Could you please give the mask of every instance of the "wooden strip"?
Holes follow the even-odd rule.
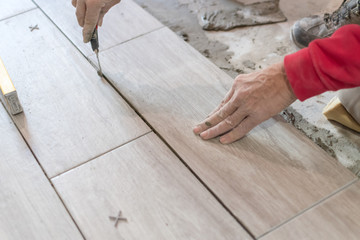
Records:
[[[9,94],[10,93],[16,91],[16,90],[10,78],[10,77],[7,72],[3,62],[1,58],[0,59],[0,88],[3,95]]]
[[[0,87],[2,94],[2,98],[7,106],[11,114],[17,114],[22,112],[23,110],[19,100],[18,97],[16,90],[7,72],[3,62],[1,58],[0,59]]]
[[[235,220],[196,179],[190,172],[162,142],[155,134],[151,133],[143,137],[60,176],[51,180],[61,195],[73,216],[87,239],[152,239],[156,240],[165,239],[205,239],[209,240],[228,239],[251,239]],[[117,216],[119,211],[128,220],[119,222],[117,227],[114,227],[115,222],[110,220],[108,216]]]
[[[120,43],[131,39],[159,28],[163,26],[161,23],[136,4],[131,0],[123,0],[118,4],[112,8],[111,8],[104,19],[103,26],[99,27],[98,33],[99,31],[100,53],[103,49],[107,49]],[[93,54],[89,45],[83,44],[82,35],[82,28],[78,25],[75,13],[75,9],[72,5],[70,0],[34,0],[39,6],[75,45],[87,56]]]
[[[102,59],[105,73],[114,84],[129,100],[155,129],[229,208],[255,235],[259,236],[353,180],[355,176],[294,128],[279,117],[272,118],[255,129],[246,137],[232,145],[221,145],[217,140],[203,141],[192,133],[192,127],[204,119],[211,110],[219,104],[233,80],[168,29],[161,29],[103,52]]]
[[[318,239],[335,240],[341,239],[354,240],[359,239],[360,233],[360,207],[359,203],[360,195],[360,183],[359,181],[329,199],[323,203],[301,215],[268,235],[262,238],[262,240],[301,239],[313,239],[320,240]]]
[[[11,17],[12,16],[23,12],[34,8],[36,7],[31,0],[13,0],[9,1],[3,0],[5,1],[1,1],[0,12],[0,20]],[[32,23],[27,23],[30,24]]]
[[[25,113],[13,117],[15,122],[49,176],[54,176],[119,146],[150,131],[146,125],[107,82],[100,79],[94,69],[77,50],[39,10],[35,10],[20,15],[0,23],[0,52],[19,94]],[[26,26],[31,22],[38,24],[39,29],[31,32]]]
[[[73,222],[53,189],[28,148],[0,102],[0,190],[0,239],[14,240],[23,239],[35,239],[39,240],[58,239],[82,239],[81,235]]]

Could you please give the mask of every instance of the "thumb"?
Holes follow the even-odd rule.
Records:
[[[98,26],[102,26],[103,22],[103,20],[105,13],[101,12],[99,16]]]

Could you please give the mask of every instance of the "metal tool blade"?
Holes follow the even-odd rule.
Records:
[[[104,77],[103,76],[102,70],[99,58],[99,50],[98,49],[95,51],[98,63],[99,70],[97,72],[100,77]]]

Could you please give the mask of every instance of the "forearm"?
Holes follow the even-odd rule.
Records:
[[[334,91],[345,88],[351,88],[360,86],[360,25],[346,25],[335,32],[332,37],[313,41],[308,47],[285,57],[284,64],[287,77],[296,96],[302,101],[313,96],[320,94],[326,91]]]

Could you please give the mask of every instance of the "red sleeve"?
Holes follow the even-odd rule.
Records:
[[[309,44],[309,47],[301,50],[293,54],[287,55],[284,60],[284,64],[287,77],[297,98],[302,101],[326,91],[334,91],[345,88],[350,88],[360,86],[360,25],[353,24],[347,25],[340,28],[329,38],[315,40]]]

